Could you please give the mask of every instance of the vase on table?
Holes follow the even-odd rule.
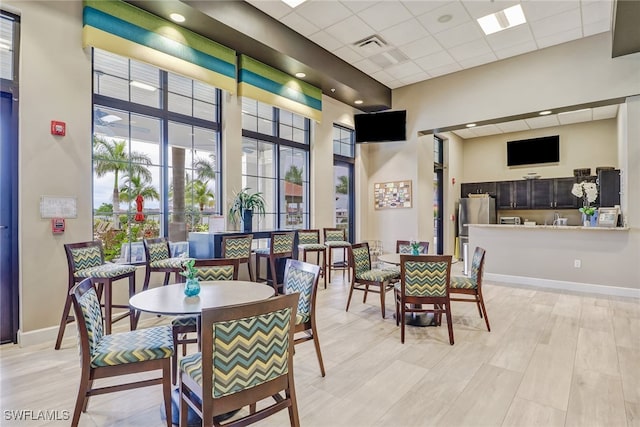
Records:
[[[184,291],[185,295],[185,296],[190,297],[197,296],[200,292],[200,285],[198,279],[194,278],[188,278],[186,282]]]
[[[246,233],[251,233],[252,231],[252,215],[253,211],[250,209],[245,209],[242,214],[242,222],[243,232]]]
[[[412,255],[417,256],[415,255],[420,255],[420,251],[419,248],[412,248]]]
[[[590,227],[591,225],[591,216],[583,213],[582,216],[582,221],[583,227]]]

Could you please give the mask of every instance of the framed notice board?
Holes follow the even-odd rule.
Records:
[[[402,180],[400,181],[395,181],[379,183],[374,183],[374,201],[376,210],[385,209],[412,208],[412,180]]]

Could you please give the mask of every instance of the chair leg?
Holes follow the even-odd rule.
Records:
[[[169,283],[170,276],[170,272],[165,272],[165,274],[163,282],[163,286],[167,286]]]
[[[83,367],[81,375],[79,387],[73,416],[71,422],[71,427],[77,427],[81,413],[86,406],[87,392],[89,388],[89,367]]]
[[[112,324],[112,280],[107,280],[105,288],[105,334],[111,334]]]
[[[487,315],[485,306],[481,292],[480,294],[479,292],[478,296],[481,307],[484,314],[484,318],[487,328],[489,332],[491,331],[489,321]]]
[[[324,289],[327,289],[327,276],[326,255],[326,248],[325,250],[319,251],[318,254],[318,264],[319,262],[320,254],[322,254],[322,272],[324,283]]]
[[[175,385],[177,381],[177,361],[178,357],[177,353],[178,341],[178,332],[176,328],[172,326],[172,333],[174,349],[174,353],[171,359],[171,383]]]
[[[379,286],[380,286],[380,293],[381,309],[382,317],[384,320],[385,316],[385,300],[386,288],[385,290],[386,285],[383,281]]]
[[[333,252],[331,247],[329,247],[328,249],[327,247],[328,255],[328,261],[327,270],[329,283],[331,283],[331,275],[333,266],[332,261],[332,252]]]
[[[404,344],[405,340],[405,303],[401,299],[400,304],[400,316],[401,336],[401,343]]]
[[[138,321],[137,323],[136,313],[134,309],[130,306],[129,310],[130,330],[132,331],[136,330]],[[129,298],[133,297],[136,293],[135,286],[135,272],[129,276]]]
[[[348,311],[349,307],[353,292],[354,288],[354,281],[351,282],[351,284],[348,299],[345,311]]]
[[[445,311],[447,319],[447,324],[448,328],[449,338],[450,345],[454,345],[453,325],[452,324],[451,311],[450,302],[447,302],[445,306]]]
[[[151,271],[149,267],[148,266],[145,270],[145,277],[143,285],[142,290],[143,291],[147,290],[149,286],[150,280]]]
[[[394,290],[395,307],[396,325],[397,326],[399,326],[399,320],[400,312],[399,314],[400,309],[399,304],[400,300],[398,299],[400,298],[398,293]]]
[[[187,427],[188,423],[188,410],[189,406],[185,399],[184,388],[185,386],[181,384],[179,388],[180,392],[179,401],[179,411],[180,415],[179,424],[180,427]]]
[[[70,315],[69,317],[72,302],[71,300],[71,296],[67,294],[63,311],[60,324],[58,333],[55,345],[55,350],[60,350],[61,344],[67,324],[70,320]]]
[[[247,261],[248,274],[249,274],[250,281],[254,282],[255,281],[253,276],[253,272],[251,266],[250,257]]]
[[[312,330],[313,340],[318,360],[322,377],[325,377],[325,370],[322,357],[321,352],[318,335],[317,334],[317,329],[315,325],[312,328]]]
[[[162,385],[164,401],[166,421],[168,427],[172,427],[172,411],[171,388],[171,383],[168,379],[170,375],[170,371],[171,369],[170,365],[167,360],[167,362],[163,364],[163,378]]]
[[[269,257],[269,263],[271,274],[272,284],[275,290],[276,295],[280,294],[278,281],[276,267],[275,262],[275,258],[273,258]]]

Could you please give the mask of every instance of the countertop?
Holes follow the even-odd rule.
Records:
[[[607,227],[595,227],[573,226],[536,225],[532,226],[504,224],[466,224],[470,227],[504,229],[533,230],[538,230],[542,229],[546,230],[581,231],[594,231],[598,232],[605,231],[629,231],[630,227],[615,227],[611,228]]]

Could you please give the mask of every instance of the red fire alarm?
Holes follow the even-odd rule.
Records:
[[[55,121],[51,121],[51,133],[52,135],[61,136],[65,136],[66,132],[66,124],[65,122]]]

